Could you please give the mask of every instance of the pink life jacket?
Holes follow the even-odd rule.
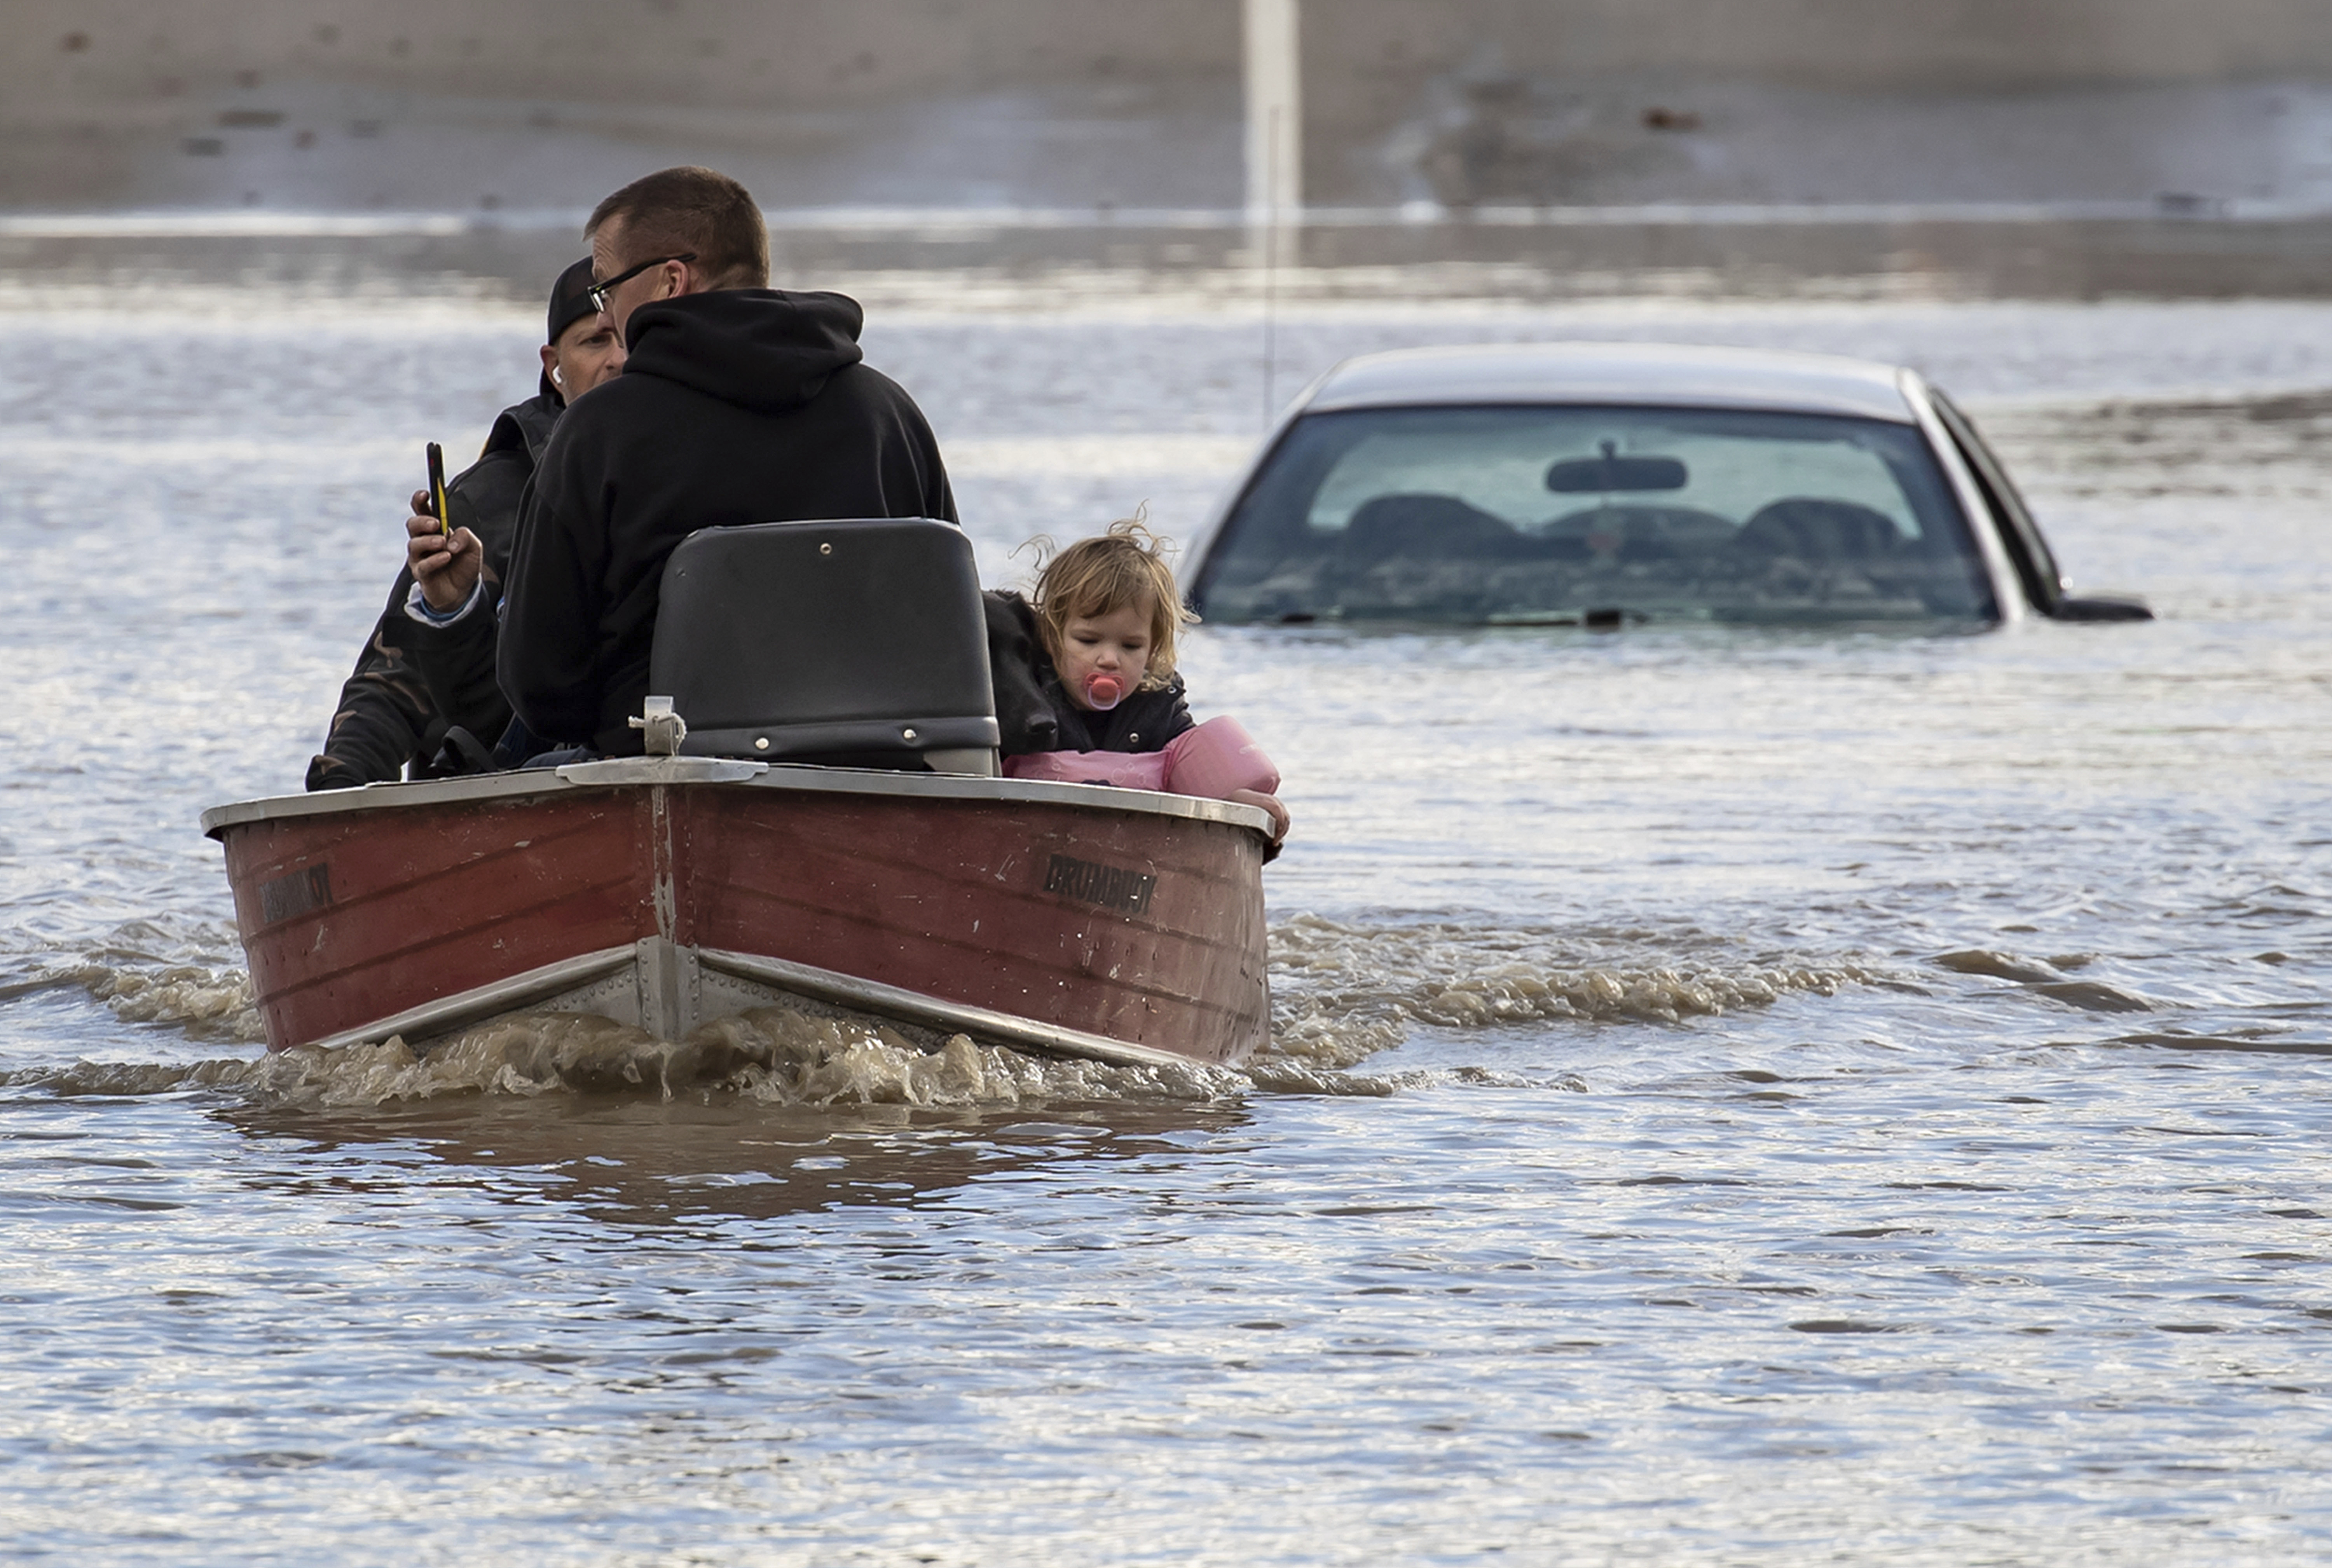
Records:
[[[1099,784],[1157,791],[1166,789],[1167,753],[1124,753],[1097,751],[1042,752],[1005,758],[1002,765],[1007,778],[1075,783]]]
[[[1221,798],[1242,788],[1271,795],[1281,786],[1281,774],[1237,720],[1225,716],[1210,720],[1180,735],[1157,752],[1060,751],[1007,758],[1003,763],[1006,777],[1100,784]]]
[[[1162,752],[1168,758],[1167,788],[1176,793],[1224,799],[1236,790],[1247,789],[1268,795],[1276,794],[1282,781],[1280,773],[1254,740],[1234,718],[1220,716],[1196,726],[1169,742]]]

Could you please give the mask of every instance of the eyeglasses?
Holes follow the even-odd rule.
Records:
[[[614,289],[639,274],[671,262],[692,263],[696,259],[696,253],[684,253],[645,261],[609,279],[593,283],[587,291],[586,297],[595,311],[605,313],[608,309],[608,296]]]

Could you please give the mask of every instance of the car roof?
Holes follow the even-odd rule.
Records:
[[[1573,342],[1408,349],[1362,356],[1343,362],[1324,377],[1304,408],[1307,412],[1409,406],[1569,404],[1720,407],[1854,416],[1906,423],[1916,422],[1894,367],[1873,361],[1791,352],[1666,344]]]

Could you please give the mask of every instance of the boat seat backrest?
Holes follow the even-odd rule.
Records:
[[[683,754],[910,768],[926,767],[926,753],[993,750],[998,744],[984,615],[971,543],[958,526],[926,518],[763,523],[700,530],[676,546],[664,569],[651,658],[649,692],[670,697],[687,727]]]

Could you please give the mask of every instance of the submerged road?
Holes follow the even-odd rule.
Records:
[[[2161,621],[1944,638],[1641,627],[1620,635],[1200,630],[1186,659],[1198,710],[1238,714],[1285,770],[1297,836],[1271,872],[1277,1047],[1247,1078],[1042,1066],[977,1052],[913,1061],[878,1040],[796,1030],[798,1073],[588,1095],[636,1045],[554,1020],[518,1020],[427,1067],[380,1052],[259,1063],[206,804],[293,789],[397,560],[423,440],[463,447],[530,383],[534,312],[455,299],[193,289],[55,303],[0,289],[14,372],[0,392],[0,646],[12,676],[0,740],[0,1513],[15,1552],[108,1561],[1213,1563],[1509,1560],[2313,1561],[2331,1535],[2332,833],[2332,556],[2324,550],[2332,309],[2309,305],[1673,304],[1502,311],[1422,297],[1409,304],[1307,309],[1279,323],[1282,395],[1343,354],[1416,342],[1588,336],[1753,343],[1908,360],[1969,402],[2012,460],[2079,586],[2146,593]],[[1028,536],[1072,537],[1133,510],[1188,538],[1258,422],[1256,324],[1163,289],[1134,311],[951,311],[932,278],[868,329],[868,352],[931,412],[989,581],[1017,580]]]

